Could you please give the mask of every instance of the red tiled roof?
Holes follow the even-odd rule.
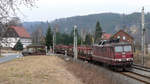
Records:
[[[19,36],[19,37],[30,38],[30,36],[28,32],[27,32],[25,28],[18,26],[12,26],[9,28],[13,28]]]
[[[112,35],[111,34],[103,33],[102,35],[102,39],[107,40],[109,40],[110,39]]]

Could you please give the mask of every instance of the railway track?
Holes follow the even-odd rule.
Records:
[[[134,64],[133,63],[132,70],[128,70],[128,72],[121,72],[121,74],[134,79],[141,82],[146,84],[150,84],[150,68],[140,65]]]
[[[150,84],[150,68],[139,65],[133,64],[133,69],[132,70],[128,70],[127,72],[118,72],[120,74],[128,77],[138,81],[142,83],[145,83],[145,84]],[[72,57],[69,57],[67,56],[67,57],[63,56],[64,58],[69,58],[71,60],[72,59],[73,60],[73,58]],[[83,60],[77,60],[78,62],[83,62]],[[94,64],[95,66],[99,66]],[[93,65],[93,63],[92,64]],[[90,64],[91,64],[91,63]]]
[[[132,67],[136,69],[142,70],[143,71],[150,72],[150,68],[142,65],[137,64],[133,64],[133,66]]]
[[[150,78],[146,78],[148,77],[137,73],[131,72],[121,72],[122,75],[126,76],[141,82],[146,84],[150,84]]]

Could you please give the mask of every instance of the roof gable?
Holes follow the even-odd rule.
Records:
[[[132,39],[135,39],[133,37],[126,32],[122,30],[120,30],[111,37],[113,37],[119,33],[121,32],[125,34]]]
[[[10,28],[14,29],[18,35],[19,37],[26,38],[30,38],[30,37],[29,33],[25,30],[25,28],[18,26],[11,26]]]

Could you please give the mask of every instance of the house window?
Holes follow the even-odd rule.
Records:
[[[120,36],[117,36],[118,39],[120,39]]]
[[[6,45],[7,48],[8,46],[8,44],[4,44]]]
[[[9,33],[7,33],[7,37],[9,37]]]
[[[10,38],[9,41],[10,42],[13,40]]]
[[[127,37],[123,36],[123,40],[126,40],[126,38]]]
[[[14,32],[13,36],[15,37],[16,35]]]

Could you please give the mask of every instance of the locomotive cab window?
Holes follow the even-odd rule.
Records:
[[[132,51],[132,49],[130,45],[125,45],[127,46],[115,46],[115,52],[128,52]]]
[[[122,52],[123,50],[123,46],[116,46],[115,48],[115,52]]]
[[[128,46],[124,46],[124,51],[127,52],[131,51],[132,50],[130,45]]]

